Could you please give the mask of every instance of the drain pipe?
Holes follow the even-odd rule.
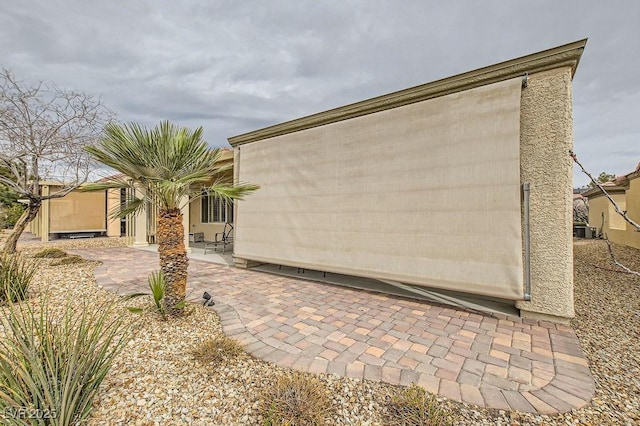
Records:
[[[531,301],[531,277],[530,232],[530,183],[523,183],[523,202],[524,224],[524,252],[525,250],[524,259],[524,274],[525,286],[524,301]]]

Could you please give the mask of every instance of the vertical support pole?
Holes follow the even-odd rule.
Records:
[[[189,245],[190,221],[190,203],[189,196],[183,196],[180,202],[181,204],[182,222],[184,230],[184,242],[185,248],[187,253],[191,253],[192,251]]]
[[[132,245],[135,247],[144,247],[149,246],[147,235],[147,214],[146,210],[142,210],[137,212],[134,217],[135,225],[135,232],[134,241]],[[141,197],[142,193],[137,196]]]
[[[40,210],[41,214],[40,227],[40,236],[42,242],[49,242],[50,220],[50,200],[46,200],[42,202]],[[46,196],[50,194],[50,189],[49,185],[42,185],[41,192],[42,196]]]
[[[530,235],[530,183],[523,183],[523,203],[524,225],[524,274],[525,286],[524,301],[531,301],[531,258]]]

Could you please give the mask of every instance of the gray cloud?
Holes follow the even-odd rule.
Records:
[[[589,41],[574,81],[575,148],[583,160],[596,174],[603,170],[619,174],[632,171],[640,159],[640,120],[636,119],[640,102],[640,83],[636,77],[640,44],[640,3],[632,0],[605,3],[597,1],[467,1],[445,2],[420,0],[392,1],[208,1],[204,0],[113,2],[90,0],[26,0],[3,5],[0,11],[0,65],[13,70],[21,79],[49,81],[102,97],[122,121],[137,121],[150,126],[165,118],[186,126],[204,126],[206,136],[212,145],[224,146],[228,137],[287,120],[424,83],[587,37]],[[586,184],[586,179],[576,174],[576,185]]]

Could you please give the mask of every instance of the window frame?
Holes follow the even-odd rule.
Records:
[[[201,203],[200,210],[200,222],[203,224],[215,224],[232,223],[234,222],[233,218],[234,214],[233,207],[233,200],[226,200],[220,197],[214,195],[210,195],[206,189],[203,189],[200,199]]]

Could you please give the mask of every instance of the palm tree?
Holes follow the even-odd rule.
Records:
[[[216,164],[219,154],[219,149],[210,149],[202,137],[202,127],[192,131],[187,128],[179,128],[164,120],[153,129],[147,129],[135,123],[122,125],[111,123],[106,126],[98,146],[87,147],[86,151],[96,160],[122,173],[105,179],[100,182],[87,185],[83,190],[94,191],[120,188],[131,188],[136,196],[126,201],[112,216],[121,218],[133,213],[139,213],[149,203],[154,203],[158,206],[157,229],[157,239],[159,247],[160,267],[166,279],[165,308],[169,315],[177,315],[181,312],[180,305],[186,297],[186,287],[188,260],[184,243],[184,228],[182,222],[181,203],[200,196],[204,187],[209,194],[224,199],[238,199],[259,188],[250,184],[234,184],[221,178],[221,172],[229,168]]]

